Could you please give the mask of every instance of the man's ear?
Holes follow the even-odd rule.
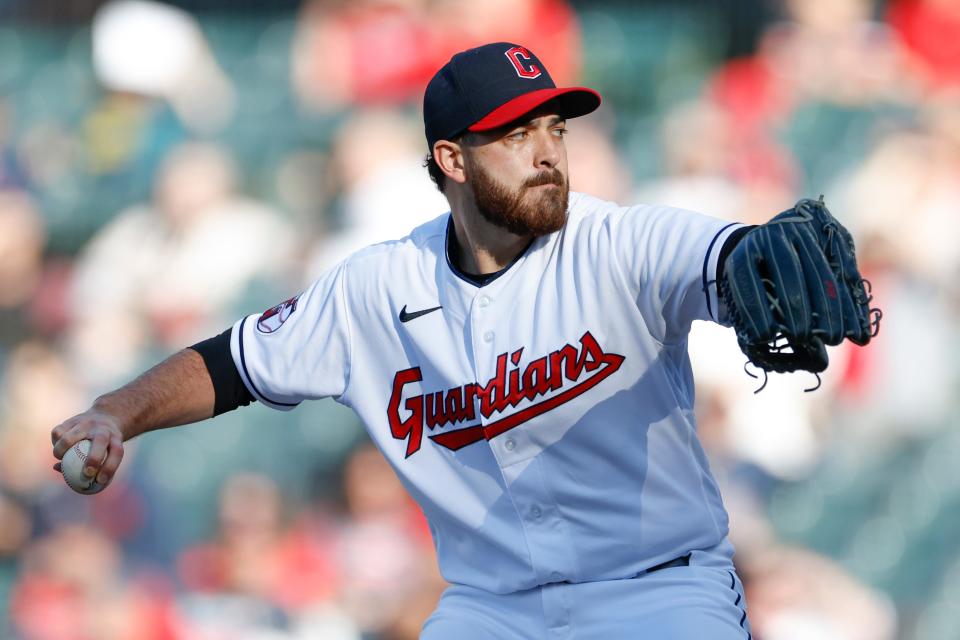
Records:
[[[463,155],[464,151],[460,143],[447,140],[440,140],[434,143],[433,150],[433,156],[436,163],[442,172],[446,175],[448,179],[460,184],[466,183],[465,163]]]

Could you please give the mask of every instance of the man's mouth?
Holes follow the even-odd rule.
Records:
[[[538,175],[528,180],[525,186],[528,188],[532,188],[542,186],[546,186],[561,187],[563,183],[563,179],[559,172],[546,172]]]

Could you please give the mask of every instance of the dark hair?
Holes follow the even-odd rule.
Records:
[[[443,193],[445,188],[446,176],[439,167],[434,158],[432,153],[428,153],[425,157],[423,165],[428,171],[430,177],[441,193]]]
[[[423,166],[427,169],[431,179],[441,193],[445,193],[446,176],[435,161],[432,150],[425,155]],[[475,135],[471,132],[467,131],[451,139],[451,141],[461,145],[471,144]]]

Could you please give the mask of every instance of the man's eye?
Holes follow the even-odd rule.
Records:
[[[515,141],[521,141],[526,137],[527,133],[526,131],[518,131],[508,135],[508,138]]]
[[[564,128],[560,128],[556,129],[551,130],[555,136],[560,137],[565,137],[568,131]]]

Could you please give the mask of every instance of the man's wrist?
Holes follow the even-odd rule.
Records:
[[[112,419],[120,433],[124,441],[129,440],[138,434],[134,432],[133,426],[135,421],[128,415],[129,411],[125,411],[124,402],[115,398],[115,391],[99,397],[95,399],[91,407],[91,411],[108,417]]]

